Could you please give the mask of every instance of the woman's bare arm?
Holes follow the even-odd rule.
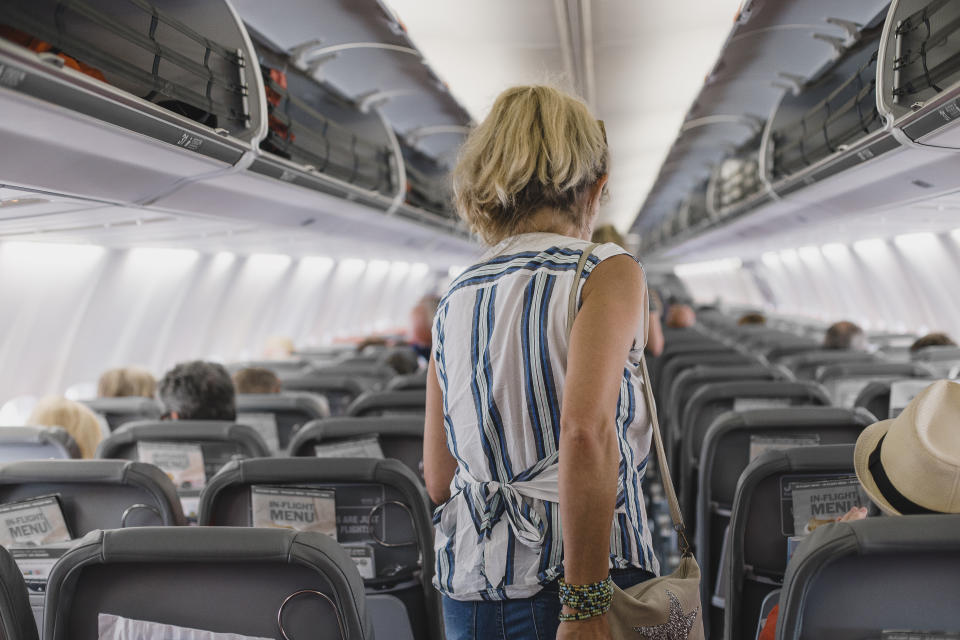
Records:
[[[426,406],[423,459],[424,478],[429,496],[436,505],[448,500],[450,496],[449,487],[457,466],[456,460],[448,450],[444,425],[444,419],[442,393],[436,371],[435,360],[431,357],[428,367],[427,378]]]
[[[604,580],[608,574],[610,532],[616,499],[619,458],[615,428],[615,413],[625,364],[643,318],[645,299],[643,271],[630,256],[617,256],[604,261],[594,270],[584,287],[583,303],[572,328],[561,416],[560,463],[560,509],[563,534],[565,580],[571,584],[585,584]]]

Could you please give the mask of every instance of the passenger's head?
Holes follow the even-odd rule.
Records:
[[[270,336],[265,343],[263,354],[266,359],[283,359],[290,358],[296,350],[292,339],[285,336]]]
[[[861,351],[866,350],[867,346],[866,336],[861,328],[857,325],[848,321],[841,321],[832,325],[827,329],[823,345],[825,349],[836,350],[854,350]]]
[[[898,417],[873,424],[862,432],[856,444],[854,459],[857,476],[872,501],[887,515],[907,515],[925,513],[960,513],[960,428],[960,383],[940,379],[932,384],[914,398]]]
[[[607,224],[596,228],[593,233],[591,241],[595,243],[613,243],[625,248],[626,242],[623,236],[613,225]]]
[[[608,170],[608,148],[602,124],[595,119],[581,100],[548,86],[521,86],[508,89],[499,95],[486,119],[472,131],[462,146],[457,165],[453,172],[453,190],[458,214],[489,244],[494,244],[509,236],[538,229],[530,228],[545,211],[552,212],[561,222],[575,226],[581,237],[588,237],[597,213]]]
[[[201,361],[193,361],[179,364],[165,374],[159,384],[159,397],[165,408],[167,417],[176,420],[236,420],[235,400],[235,391],[232,380],[224,367],[219,364]]]
[[[136,396],[152,398],[156,390],[156,380],[150,372],[140,367],[126,367],[107,370],[101,375],[98,382],[98,397],[104,398]]]
[[[766,317],[760,313],[747,313],[739,318],[737,324],[740,326],[762,326],[766,324]]]
[[[49,396],[40,400],[35,406],[27,421],[28,425],[45,426],[56,426],[61,427],[68,432],[77,444],[83,458],[88,459],[95,457],[96,449],[102,438],[102,430],[97,416],[83,404],[57,396]]]
[[[927,347],[938,346],[956,346],[956,344],[949,336],[944,333],[930,333],[918,339],[911,345],[910,350],[912,352],[916,352]]]
[[[692,326],[696,323],[696,314],[694,310],[690,305],[684,304],[671,304],[667,311],[665,323],[668,328],[688,328]]]
[[[432,344],[432,328],[433,320],[440,302],[440,297],[433,295],[426,295],[420,299],[415,307],[411,310],[411,342],[415,344],[428,346]]]
[[[247,367],[237,371],[233,374],[232,378],[236,393],[243,394],[273,394],[281,392],[281,384],[280,380],[274,371],[263,367]]]

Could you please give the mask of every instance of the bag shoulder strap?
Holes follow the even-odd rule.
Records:
[[[690,551],[690,546],[686,536],[685,526],[678,501],[662,439],[662,435],[645,356],[642,356],[640,362],[645,400],[652,424],[652,439],[658,462],[661,478],[666,495],[674,528],[678,535],[682,553],[686,556]],[[592,244],[584,249],[579,261],[573,284],[570,291],[568,309],[567,335],[570,335],[578,309],[577,305],[579,288],[585,266],[587,261],[594,250],[600,244]]]

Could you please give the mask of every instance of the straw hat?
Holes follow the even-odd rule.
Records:
[[[854,461],[857,477],[872,500],[888,515],[898,515],[933,512],[942,513],[960,513],[960,383],[941,380],[932,384],[915,397],[897,418],[878,422],[864,430],[856,443]]]

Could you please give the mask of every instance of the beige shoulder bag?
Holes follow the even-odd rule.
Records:
[[[672,520],[680,541],[682,556],[679,566],[672,574],[649,580],[624,590],[614,586],[614,595],[609,617],[612,639],[617,640],[703,640],[704,635],[700,596],[700,569],[689,547],[683,521],[663,446],[661,433],[645,358],[640,361],[647,409],[652,421],[652,438],[657,457],[661,478],[668,501]],[[578,293],[583,271],[589,257],[598,245],[593,243],[583,251],[569,299],[568,316],[568,336],[578,309]]]

